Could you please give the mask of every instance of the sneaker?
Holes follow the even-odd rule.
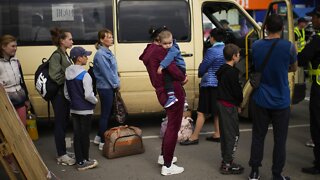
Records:
[[[94,144],[99,145],[101,141],[101,137],[97,135],[96,135],[93,141]]]
[[[163,155],[159,155],[158,160],[158,164],[160,165],[164,165],[164,160]],[[172,159],[172,163],[176,163],[177,161],[177,157],[174,156]]]
[[[320,174],[320,168],[316,168],[315,166],[312,167],[302,168],[302,171],[303,173],[315,175]]]
[[[222,162],[220,169],[220,173],[223,174],[227,175],[228,174],[239,174],[243,173],[244,169],[241,165],[234,163],[233,162],[229,163]]]
[[[310,140],[305,143],[305,146],[313,148],[315,147],[315,145],[312,140],[311,138]]]
[[[253,171],[251,171],[250,176],[249,175],[248,180],[259,180],[260,178],[259,172]]]
[[[77,168],[80,172],[81,171],[94,168],[95,167],[99,164],[98,163],[96,160],[84,160],[81,164],[77,164]]]
[[[103,150],[104,143],[101,143],[100,141],[99,146],[99,150],[103,151],[101,150]]]
[[[279,177],[273,177],[273,180],[290,180],[290,177],[286,176],[282,176],[282,175]]]
[[[66,154],[57,158],[57,164],[63,165],[67,165],[71,166],[75,164],[76,162],[76,160],[70,157]]]
[[[170,95],[167,101],[164,106],[164,108],[167,108],[171,106],[177,102],[178,100],[173,94],[171,97]]]
[[[170,175],[179,174],[183,172],[184,170],[184,168],[182,167],[180,167],[174,164],[171,164],[171,166],[169,168],[165,166],[162,166],[161,173],[161,174],[165,176]]]

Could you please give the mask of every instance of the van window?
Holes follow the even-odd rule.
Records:
[[[70,0],[66,1],[62,0],[54,0],[50,1],[36,0],[27,1],[17,0],[0,0],[0,30],[1,34],[12,34],[18,38],[19,45],[52,45],[51,40],[50,29],[57,27],[69,30],[72,33],[75,43],[82,44],[91,44],[95,42],[97,38],[97,33],[101,28],[105,28],[113,29],[112,16],[112,7],[111,0]]]
[[[118,21],[118,42],[150,42],[150,36],[148,32],[151,27],[160,27],[165,26],[172,32],[175,39],[183,42],[190,41],[191,37],[190,16],[190,11],[188,3],[186,0],[172,0],[168,1],[158,0],[144,1],[120,0],[118,6],[117,10],[118,16],[117,23]]]

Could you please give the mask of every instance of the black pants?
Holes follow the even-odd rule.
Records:
[[[83,160],[89,160],[89,153],[90,141],[89,134],[90,136],[91,123],[91,119],[92,115],[83,115],[73,114],[72,112],[71,117],[73,122],[74,140],[74,150],[77,164],[78,163],[83,162]]]
[[[311,87],[310,96],[309,110],[310,114],[310,126],[311,136],[315,146],[313,149],[314,154],[315,158],[315,166],[318,168],[320,168],[320,112],[319,114],[320,108],[320,86],[315,82],[313,82]]]
[[[52,104],[55,116],[54,117],[54,129],[55,143],[58,156],[61,156],[66,154],[66,144],[65,140],[67,125],[69,121],[70,108],[69,107],[69,102],[64,96],[64,95],[58,93],[51,102]]]
[[[284,167],[286,158],[286,141],[287,137],[289,120],[290,112],[290,107],[283,109],[268,109],[261,107],[253,102],[254,103],[253,108],[253,122],[252,135],[251,154],[249,162],[249,165],[254,168],[260,168],[263,157],[264,145],[265,137],[267,133],[269,124],[271,121],[273,128],[274,143],[273,152],[273,158],[272,173],[275,178],[280,176]]]
[[[221,143],[220,141],[221,147],[221,152],[223,160],[223,161],[228,163],[232,161],[233,161],[235,151],[236,151],[239,138],[239,123],[237,107],[227,107],[222,105],[221,103],[217,102],[219,118],[219,124]]]
[[[170,92],[174,92],[173,81],[174,81],[170,74],[166,71],[166,73],[164,75],[165,89],[167,93]],[[186,74],[186,69],[182,68],[178,66],[179,70],[180,69],[183,74]]]

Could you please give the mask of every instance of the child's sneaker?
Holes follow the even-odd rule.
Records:
[[[100,141],[99,146],[99,150],[103,151],[101,150],[103,150],[104,143],[101,143]]]
[[[167,108],[171,106],[179,100],[173,95],[172,95],[170,96],[169,97],[167,101],[164,106],[164,108]]]
[[[222,162],[220,169],[220,173],[223,174],[227,175],[228,174],[239,174],[243,173],[244,169],[241,165],[234,163],[233,162],[229,163]]]
[[[75,164],[76,163],[75,159],[74,159],[70,157],[66,154],[57,158],[57,163],[63,165],[67,165],[71,166]]]
[[[165,176],[170,175],[179,174],[183,172],[184,170],[184,168],[182,167],[180,167],[174,164],[171,164],[171,166],[169,168],[165,166],[162,166],[161,173],[161,174]]]
[[[96,135],[93,141],[94,144],[99,145],[101,141],[101,137],[97,135]]]
[[[96,160],[84,160],[81,164],[77,164],[77,168],[80,172],[81,171],[94,168],[95,167],[99,164],[98,163]]]
[[[158,164],[160,165],[164,165],[164,160],[163,155],[159,155],[158,160]],[[177,162],[177,157],[174,156],[172,159],[172,164]]]

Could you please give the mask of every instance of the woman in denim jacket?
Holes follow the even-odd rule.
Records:
[[[101,114],[99,122],[99,130],[97,135],[94,140],[94,144],[99,144],[99,150],[103,150],[104,140],[104,133],[107,129],[108,121],[111,115],[112,105],[113,104],[114,92],[120,88],[120,80],[118,74],[117,62],[113,54],[110,50],[109,47],[113,45],[113,35],[111,31],[107,29],[103,29],[98,32],[98,43],[96,43],[96,47],[97,51],[94,57],[93,64],[94,62],[94,74],[96,78],[96,85],[100,100],[101,104]]]

